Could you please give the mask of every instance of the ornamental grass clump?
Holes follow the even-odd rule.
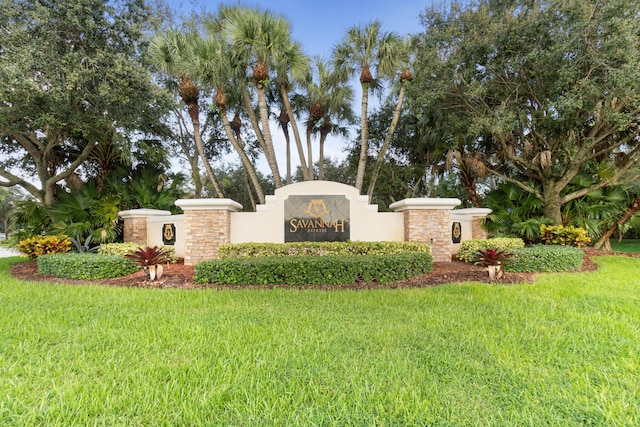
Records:
[[[136,251],[125,255],[125,257],[129,259],[144,270],[150,280],[155,280],[161,278],[163,271],[163,265],[172,262],[171,251],[168,249],[156,246],[150,247],[146,246],[144,247],[138,247]]]

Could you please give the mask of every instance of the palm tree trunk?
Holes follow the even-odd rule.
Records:
[[[394,133],[397,126],[402,108],[403,101],[405,93],[405,87],[403,82],[400,90],[398,100],[390,126],[382,146],[380,149],[371,177],[367,194],[370,202],[371,201],[373,192],[376,184],[379,173],[384,161],[384,157],[389,146]]]
[[[306,180],[310,180],[309,175],[309,170],[306,161],[300,136],[295,118],[288,95],[288,94],[284,85],[280,86],[281,95],[293,132],[300,161],[300,166],[302,171],[303,179]]]
[[[242,97],[245,108],[246,111],[255,133],[256,137],[261,148],[265,154],[267,150],[265,142],[262,131],[255,113],[247,87],[244,84],[242,87]]]
[[[282,127],[282,128],[285,139],[286,147],[286,181],[285,181],[287,185],[292,183],[291,157],[291,146],[290,137],[288,129],[288,123]]]
[[[307,148],[308,162],[307,166],[308,170],[308,180],[314,180],[314,174],[312,150],[312,143],[311,139],[313,126],[314,125],[310,117],[307,123],[306,137],[307,139]]]
[[[318,173],[318,180],[324,180],[324,144],[328,133],[322,132],[320,136],[319,146]]]
[[[267,103],[264,91],[261,85],[257,85],[258,100],[260,115],[260,119],[262,126],[265,143],[266,151],[265,155],[272,172],[275,186],[276,189],[282,187],[281,177],[279,173],[278,165],[269,125]]]
[[[265,204],[265,198],[258,178],[254,167],[242,147],[236,139],[229,121],[226,115],[226,111],[221,111],[220,117],[221,116],[223,124],[227,137],[240,157],[243,167],[245,167],[256,192],[258,199],[261,204]]]
[[[218,197],[223,198],[224,194],[222,190],[211,166],[207,158],[205,153],[200,131],[200,126],[199,121],[192,118],[193,122],[194,132],[194,139],[200,158],[202,159],[209,178],[211,181],[216,193]]]
[[[362,96],[361,119],[361,150],[359,158],[355,186],[360,192],[362,190],[367,159],[368,149],[368,122],[367,118],[368,100],[368,91],[369,85],[365,82],[362,86]]]
[[[634,216],[640,209],[640,196],[635,199],[632,202],[628,207],[624,215],[613,224],[598,240],[594,245],[594,248],[600,249],[604,246],[610,246],[609,241],[610,237],[622,226]]]

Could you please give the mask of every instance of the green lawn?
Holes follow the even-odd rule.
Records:
[[[597,273],[542,274],[537,283],[509,286],[467,283],[422,289],[353,291],[243,290],[239,291],[134,289],[28,283],[11,279],[5,269],[18,258],[0,259],[0,425],[13,426],[570,426],[640,426],[640,259],[599,257]]]
[[[634,239],[626,239],[619,243],[617,240],[611,240],[611,245],[613,250],[618,251],[637,253],[640,253],[640,240]]]

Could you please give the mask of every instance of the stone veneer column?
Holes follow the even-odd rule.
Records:
[[[474,217],[472,221],[472,239],[487,239],[489,235],[488,234],[484,227],[484,224],[486,217]]]
[[[433,258],[435,262],[451,262],[453,246],[451,235],[451,210],[462,203],[459,199],[443,198],[416,198],[412,199],[405,199],[390,205],[390,208],[397,212],[404,212],[405,241],[419,242],[430,244]]]
[[[194,265],[201,261],[218,259],[218,246],[224,243],[230,243],[231,227],[231,213],[241,209],[242,205],[230,199],[182,199],[175,202],[184,212],[184,234],[185,250],[184,261],[185,265]]]
[[[132,210],[122,211],[117,214],[124,220],[123,235],[124,242],[132,242],[141,245],[147,245],[147,218],[159,216],[166,216],[171,215],[171,211],[148,209],[136,209]]]

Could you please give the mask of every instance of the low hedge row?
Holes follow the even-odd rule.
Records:
[[[254,243],[222,244],[218,249],[218,255],[221,259],[228,258],[262,257],[277,256],[318,255],[324,256],[331,255],[375,255],[416,252],[431,253],[429,244],[413,242],[370,242],[355,241],[351,242],[306,242],[274,243]]]
[[[305,256],[235,258],[200,262],[195,267],[195,283],[228,284],[248,285],[253,284],[320,285],[331,284],[347,284],[359,281],[385,283],[408,279],[433,270],[432,256],[425,252],[378,255],[357,255],[341,256],[331,255],[319,257]]]
[[[536,245],[531,247],[509,250],[513,255],[505,266],[506,272],[559,272],[580,270],[584,256],[584,251],[578,248],[570,246],[550,245]]]
[[[140,247],[145,247],[148,245],[141,245],[136,243],[130,242],[124,243],[110,243],[101,245],[98,250],[98,254],[105,255],[115,255],[122,256],[133,253]],[[165,249],[169,250],[172,261],[174,263],[177,261],[177,257],[175,255],[175,246],[159,246],[159,248]]]
[[[94,280],[124,276],[138,271],[139,267],[134,264],[129,260],[122,256],[110,255],[103,255],[87,253],[68,253],[64,254],[58,254],[42,255],[37,258],[38,271],[40,274],[73,279]]]
[[[498,238],[470,240],[462,242],[457,255],[460,260],[473,263],[478,261],[478,255],[477,253],[479,250],[493,248],[511,252],[511,250],[525,247],[524,246],[524,241],[519,238],[511,238],[502,237]]]

